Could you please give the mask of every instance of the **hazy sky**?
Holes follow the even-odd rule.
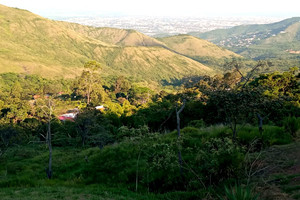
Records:
[[[43,16],[79,14],[87,14],[87,13],[103,15],[136,15],[159,16],[256,16],[279,17],[285,17],[300,16],[300,0],[218,0],[80,0],[82,1],[74,0],[0,0],[0,3],[8,6],[22,8]]]

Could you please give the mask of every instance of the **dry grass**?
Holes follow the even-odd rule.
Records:
[[[59,77],[63,77],[67,78],[74,77],[79,74],[84,63],[89,60],[96,60],[103,65],[102,76],[117,75],[121,75],[137,77],[138,80],[157,81],[175,79],[190,75],[213,75],[215,71],[187,57],[168,50],[163,43],[155,39],[133,30],[125,30],[110,28],[98,28],[71,23],[54,21],[46,19],[23,10],[0,6],[1,15],[0,20],[0,47],[0,73],[6,72],[31,73],[38,74],[48,78]],[[196,48],[197,44],[195,44],[189,48]],[[210,47],[207,51],[213,50]],[[192,45],[191,41],[188,45]]]

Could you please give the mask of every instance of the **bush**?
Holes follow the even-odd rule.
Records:
[[[242,144],[247,145],[249,144],[254,140],[258,138],[260,138],[260,134],[258,128],[253,126],[247,125],[249,126],[245,126],[241,128],[238,132],[238,139]]]
[[[201,128],[205,127],[205,123],[202,119],[200,120],[193,120],[188,123],[188,127],[189,126],[197,128]]]
[[[295,137],[297,132],[300,128],[300,117],[296,118],[297,117],[288,117],[283,120],[283,125],[286,131],[292,135],[294,137]]]
[[[197,146],[193,148],[189,148],[188,153],[185,151],[184,155],[190,168],[198,175],[205,184],[217,184],[223,181],[228,178],[237,177],[240,171],[244,157],[243,150],[233,143],[233,142],[230,138],[224,137],[226,138],[209,138],[203,141],[201,146]],[[189,173],[189,182],[198,182],[198,185],[194,183],[189,185],[195,189],[197,189],[193,187],[203,187],[196,178],[194,173]]]
[[[0,147],[2,146],[6,147],[10,146],[14,144],[23,144],[27,142],[28,142],[29,138],[30,138],[22,128],[18,126],[14,125],[3,125],[5,126],[0,126]]]
[[[270,145],[275,145],[288,144],[292,142],[292,137],[290,134],[286,133],[283,127],[271,126],[267,125],[269,126],[264,126],[264,130],[263,133],[262,138],[265,144]]]
[[[221,197],[218,199],[223,200],[254,200],[258,199],[258,195],[257,194],[253,194],[252,190],[248,187],[243,187],[239,185],[235,185],[234,187],[229,188],[225,186],[225,198]]]
[[[120,141],[124,139],[125,138],[136,137],[148,134],[149,133],[149,129],[148,126],[144,125],[143,126],[139,126],[139,128],[129,128],[126,126],[121,126],[118,130],[117,135],[117,139]]]
[[[232,136],[232,132],[230,128],[227,126],[225,126],[221,124],[219,125],[210,126],[205,128],[204,128],[201,130],[203,133],[204,134],[211,138],[218,137],[230,137]]]

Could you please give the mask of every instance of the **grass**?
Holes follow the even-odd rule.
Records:
[[[194,74],[203,75],[214,74],[215,71],[187,57],[164,48],[164,44],[157,40],[132,30],[124,30],[108,28],[98,28],[69,23],[50,20],[43,18],[23,10],[0,6],[0,11],[4,14],[5,18],[0,18],[0,37],[2,38],[0,42],[0,73],[7,72],[18,72],[38,74],[48,78],[61,77],[73,78],[80,74],[85,62],[91,60],[97,60],[102,66],[102,74],[104,77],[114,75],[134,76],[141,80],[154,81],[168,80]]]
[[[290,58],[297,58],[297,55],[292,55],[285,51],[288,49],[297,50],[299,43],[299,27],[300,29],[299,17],[295,17],[278,22],[269,24],[253,25],[246,25],[238,26],[228,29],[223,29],[215,30],[203,33],[190,33],[193,35],[200,38],[206,39],[215,43],[216,44],[221,44],[224,46],[245,57],[250,58],[257,60],[275,58],[279,60],[283,58],[289,59]],[[285,63],[285,66],[279,70],[287,70],[288,68],[293,66],[286,67],[287,63]],[[252,42],[249,46],[246,39],[250,39],[251,38]],[[240,47],[241,41],[244,46]]]
[[[159,40],[165,43],[169,47],[175,51],[188,56],[193,57],[212,57],[217,59],[220,58],[240,57],[239,55],[235,54],[235,53],[217,46],[205,40],[200,39],[192,36],[186,35],[176,35],[178,36],[174,36],[163,38],[159,38]]]
[[[97,185],[92,186],[87,186],[89,187],[83,186],[77,187],[55,186],[42,187],[12,188],[2,188],[0,191],[0,195],[2,200],[14,200],[18,199],[27,200],[39,200],[62,199],[70,199],[74,200],[78,199],[105,200],[113,199],[128,200],[140,199],[141,200],[145,199],[146,200],[160,199],[160,195],[155,195],[147,194],[145,195],[132,192],[122,189],[112,188],[108,188]]]
[[[243,158],[242,151],[238,150],[230,141],[231,131],[227,126],[220,125],[200,128],[188,127],[181,130],[181,138],[178,142],[176,131],[162,135],[153,133],[146,137],[130,138],[115,144],[106,146],[102,149],[96,147],[92,148],[72,147],[53,147],[53,179],[47,180],[45,170],[48,164],[48,150],[45,144],[31,144],[10,147],[0,159],[0,191],[1,199],[133,199],[199,199],[208,196],[216,197],[213,189],[206,189],[199,181],[199,177],[210,187],[207,173],[211,173],[212,177],[216,176],[223,179],[234,169],[238,170]],[[294,161],[290,163],[283,158],[284,152],[294,151],[291,145],[273,147],[280,149],[260,157],[269,159],[263,162],[271,166],[275,161],[287,168],[296,165]],[[293,173],[279,177],[281,190],[297,197],[298,183],[290,184],[300,176]],[[181,141],[182,155],[185,163],[184,171],[187,182],[184,187],[177,181],[180,177],[178,162],[178,145]],[[248,126],[241,128],[239,140],[251,141],[251,137],[256,137],[255,127]],[[281,128],[269,126],[265,130],[276,130],[280,133]],[[138,192],[135,192],[137,185],[138,184]],[[138,176],[136,176],[137,170],[138,161]],[[218,172],[218,166],[222,168]],[[226,174],[222,173],[227,170]]]
[[[117,181],[121,181],[122,172],[117,176],[115,169],[127,171],[131,167],[123,168],[135,158],[134,156],[129,156],[129,162],[123,161],[125,164],[115,162],[115,158],[126,156],[128,160],[128,154],[122,152],[119,147],[109,147],[104,149],[104,152],[98,148],[90,148],[86,149],[78,148],[65,148],[54,147],[53,152],[53,164],[54,178],[50,180],[46,179],[46,174],[44,169],[48,161],[48,153],[45,145],[27,145],[10,148],[6,153],[5,156],[0,158],[0,193],[1,199],[46,199],[115,199],[143,199],[147,200],[154,199],[173,199],[171,200],[190,199],[203,195],[202,191],[188,192],[168,192],[161,194],[150,193],[143,190],[135,192],[127,186],[119,183],[111,184],[114,175]],[[102,177],[110,183],[96,178],[99,182],[87,183],[88,180],[84,172],[91,172],[95,174],[99,173],[106,176]],[[107,160],[103,167],[97,169],[101,172],[94,171],[98,168],[93,164],[99,163],[99,159],[103,159]],[[86,163],[85,158],[86,156],[91,164],[91,168],[88,167],[89,163]],[[115,154],[112,150],[116,150]],[[111,159],[111,162],[107,162]],[[135,166],[135,160],[133,164]]]

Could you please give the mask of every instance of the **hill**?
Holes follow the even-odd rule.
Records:
[[[246,25],[238,26],[228,29],[224,29],[216,30],[204,33],[190,33],[191,35],[205,39],[223,47],[228,48],[232,50],[237,53],[250,58],[259,59],[279,57],[292,57],[298,54],[299,56],[300,47],[300,17],[296,17],[288,19],[278,22],[269,24],[253,25]]]
[[[99,28],[88,26],[83,26],[78,24],[72,23],[65,23],[65,26],[75,31],[88,37],[90,37],[104,42],[108,44],[122,46],[164,46],[166,45],[157,40],[134,30],[129,30],[104,27],[106,28]]]
[[[210,57],[217,58],[234,57],[238,57],[240,56],[226,49],[220,47],[212,43],[205,40],[201,39],[188,35],[178,35],[176,36],[167,37],[163,38],[159,38],[159,40],[166,44],[168,47],[177,52],[181,54],[186,55],[190,57]]]
[[[109,28],[98,28],[71,23],[56,21],[43,18],[28,11],[4,6],[0,4],[0,73],[7,72],[12,72],[38,74],[47,77],[62,77],[69,78],[74,77],[81,72],[83,64],[89,60],[97,60],[103,67],[103,76],[112,76],[123,75],[132,77],[138,80],[154,81],[169,80],[179,78],[189,75],[214,74],[214,70],[188,57],[170,50],[166,45],[155,39],[133,30],[125,30]]]
[[[157,39],[162,42],[171,50],[179,54],[184,55],[192,59],[202,63],[220,73],[223,73],[223,67],[227,59],[234,57],[242,57],[235,53],[205,40],[201,39],[188,35],[179,35],[175,36],[161,38]]]

